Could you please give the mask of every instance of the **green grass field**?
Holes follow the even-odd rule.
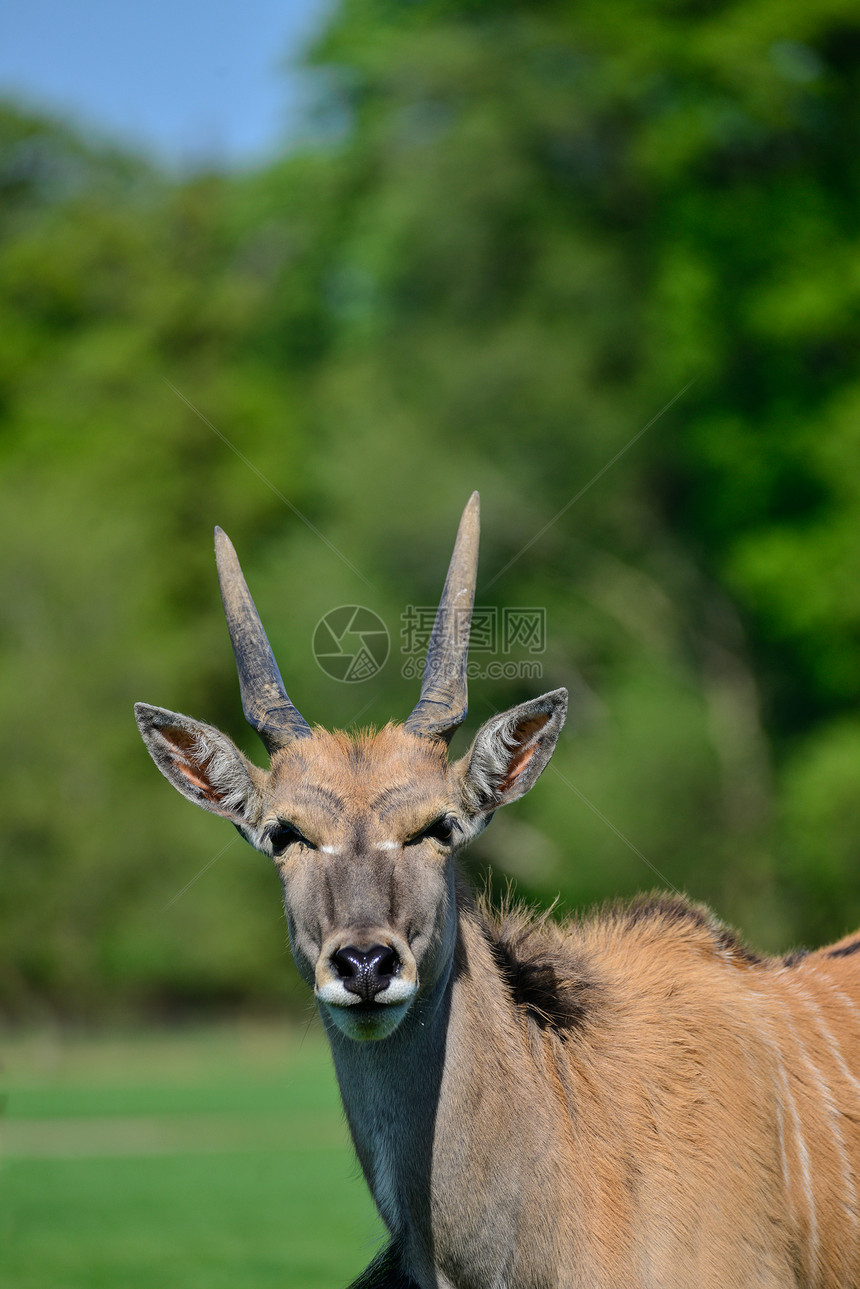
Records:
[[[306,1031],[284,1026],[235,1025],[184,1032],[64,1039],[48,1034],[2,1039],[4,1113],[0,1126],[0,1286],[4,1289],[272,1289],[334,1289],[345,1285],[367,1264],[383,1234],[351,1153],[325,1039],[315,1026]]]

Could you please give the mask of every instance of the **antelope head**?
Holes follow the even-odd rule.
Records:
[[[261,736],[271,758],[268,770],[252,764],[223,732],[187,716],[139,702],[134,709],[143,740],[160,771],[188,800],[231,821],[250,844],[274,860],[282,879],[290,941],[298,969],[314,991],[325,1020],[356,1040],[384,1038],[395,1030],[418,997],[431,998],[443,989],[452,965],[457,919],[453,857],[458,848],[481,832],[497,808],[523,795],[534,783],[552,754],[566,714],[567,692],[560,689],[491,717],[461,760],[448,762],[448,741],[467,713],[466,662],[477,567],[480,504],[475,492],[464,512],[431,637],[418,704],[404,724],[353,735],[311,727],[290,701],[230,541],[216,529],[216,555],[222,596],[237,666],[245,717]]]

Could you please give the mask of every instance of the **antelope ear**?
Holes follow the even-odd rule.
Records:
[[[470,814],[485,815],[525,794],[534,784],[552,755],[565,720],[568,696],[566,689],[559,689],[513,708],[492,718],[481,727],[470,750],[459,764],[464,803]]]
[[[233,822],[251,840],[261,815],[267,773],[250,763],[228,737],[213,727],[190,717],[138,702],[135,706],[135,715],[142,738],[156,765],[173,786],[190,801]]]

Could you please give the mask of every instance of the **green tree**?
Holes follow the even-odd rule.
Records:
[[[502,812],[473,861],[514,875],[526,894],[579,904],[667,882],[710,901],[767,948],[839,934],[860,920],[855,790],[860,772],[857,533],[860,522],[857,348],[859,20],[847,3],[777,5],[768,0],[711,6],[425,3],[420,6],[345,0],[310,59],[321,83],[317,134],[275,164],[255,174],[174,179],[9,107],[0,116],[0,444],[4,581],[0,699],[8,842],[2,870],[0,999],[12,1014],[281,998],[290,987],[275,878],[238,841],[207,867],[230,837],[165,791],[135,738],[129,704],[140,697],[215,721],[253,750],[242,723],[209,552],[213,522],[234,538],[293,696],[308,718],[339,725],[407,714],[416,694],[398,646],[405,606],[435,604],[459,509],[474,486],[484,495],[481,604],[545,608],[548,638],[542,677],[488,675],[473,682],[471,725],[540,687],[568,683],[574,697],[569,732],[542,785],[509,820]],[[315,665],[309,643],[318,618],[337,604],[367,604],[387,621],[394,646],[385,671],[362,686],[337,685]],[[523,645],[505,659],[534,662]]]

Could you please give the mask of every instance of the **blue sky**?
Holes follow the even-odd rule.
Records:
[[[6,0],[0,7],[0,93],[97,131],[100,135],[142,148],[160,160],[182,168],[208,163],[232,165],[255,162],[271,154],[295,125],[307,96],[306,80],[290,64],[321,25],[332,0],[217,0],[139,0],[134,5],[118,0]]]

